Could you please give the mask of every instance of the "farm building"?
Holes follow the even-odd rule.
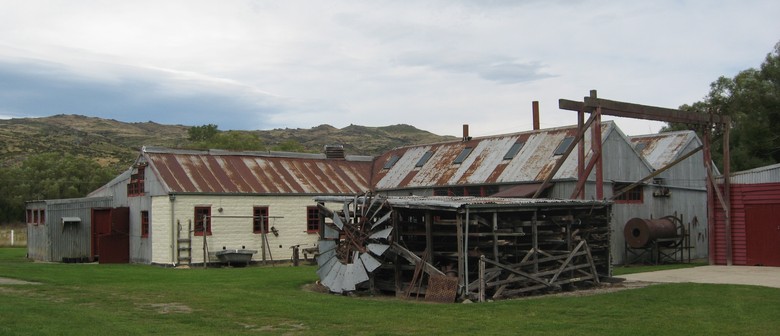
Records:
[[[470,138],[466,133],[461,141],[397,148],[381,155],[374,163],[374,187],[378,193],[389,196],[465,196],[532,197],[545,179],[551,179],[541,196],[556,199],[577,199],[575,191],[579,182],[576,156],[569,156],[557,172],[552,172],[558,160],[577,134],[578,126],[573,126],[475,138]],[[706,257],[708,252],[705,174],[702,153],[697,151],[702,144],[693,131],[686,131],[631,137],[626,136],[615,123],[607,121],[600,124],[603,159],[603,181],[604,198],[611,199],[624,188],[662,168],[668,168],[651,181],[637,186],[613,199],[611,229],[616,233],[622,233],[624,225],[632,218],[657,218],[673,215],[682,216],[685,222],[690,222],[691,237],[695,237],[691,253],[695,259]],[[622,264],[625,252],[625,241],[622,234],[612,234],[612,252],[613,264]],[[583,199],[597,199],[596,189],[597,179],[595,172],[586,177]],[[584,136],[585,148],[591,148],[592,132],[586,132]],[[584,156],[585,161],[589,161],[594,151],[588,151]],[[686,153],[695,153],[686,159]]]
[[[94,214],[109,209],[114,205],[111,197],[91,197],[74,199],[29,201],[26,205],[26,212],[28,257],[35,260],[45,261],[70,262],[94,260],[96,255],[100,255],[99,242],[100,236],[96,230]]]
[[[312,247],[316,245],[319,219],[313,195],[352,195],[369,189],[371,157],[345,155],[340,147],[329,147],[326,154],[174,150],[162,148],[145,147],[131,169],[89,195],[112,197],[114,206],[129,207],[129,261],[133,263],[145,263],[169,265],[210,262],[215,260],[213,254],[221,249],[241,249],[257,251],[253,260],[276,260],[291,259],[293,246]]]
[[[780,266],[780,221],[777,217],[780,212],[780,164],[776,164],[731,174],[730,196],[730,211],[726,211],[721,202],[714,196],[710,203],[714,205],[715,218],[713,234],[710,238],[713,249],[711,257],[715,264],[722,265]],[[730,216],[730,235],[726,227],[726,216]],[[723,176],[716,179],[721,190],[723,189]]]

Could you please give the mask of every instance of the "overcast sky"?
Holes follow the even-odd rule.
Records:
[[[472,137],[531,130],[531,101],[540,100],[542,128],[576,124],[576,113],[558,110],[558,98],[580,100],[595,88],[601,98],[674,108],[703,99],[713,80],[759,65],[780,39],[780,1],[507,1],[502,0],[424,1],[106,1],[0,0],[0,118],[38,117],[59,114],[77,114],[135,122],[143,121],[189,125],[217,124],[221,130],[238,129],[308,128],[326,123],[340,128],[353,124],[369,126],[408,124],[442,135],[460,135],[462,123],[469,124]],[[617,124],[629,135],[658,132],[660,123],[622,119]]]

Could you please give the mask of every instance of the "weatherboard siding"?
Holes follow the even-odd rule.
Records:
[[[171,246],[171,204],[174,208],[174,229],[178,229],[176,223],[181,223],[184,233],[194,220],[194,207],[199,206],[210,206],[212,215],[211,234],[206,237],[208,250],[212,255],[223,248],[232,249],[244,248],[259,251],[253,256],[252,261],[262,261],[262,235],[254,233],[251,217],[255,206],[268,206],[270,217],[281,216],[285,218],[269,218],[269,227],[275,227],[280,235],[276,236],[269,232],[267,236],[270,253],[266,249],[266,260],[288,260],[292,258],[292,245],[299,245],[303,248],[316,246],[317,233],[306,233],[307,206],[316,206],[311,196],[235,196],[203,195],[177,195],[175,201],[171,202],[167,197],[154,197],[152,209],[153,215],[151,234],[152,244],[152,264],[172,264],[175,257],[171,254],[176,248]],[[192,263],[203,263],[203,237],[192,235]]]

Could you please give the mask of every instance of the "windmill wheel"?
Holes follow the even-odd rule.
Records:
[[[319,254],[317,258],[319,267],[317,273],[320,279],[321,284],[327,287],[330,291],[338,293],[355,290],[357,285],[369,280],[369,274],[378,268],[382,263],[378,260],[387,250],[390,246],[390,238],[393,228],[389,220],[393,212],[382,197],[366,194],[349,199],[345,197],[342,208],[334,212],[322,205],[317,206],[332,222],[325,225],[318,243]]]

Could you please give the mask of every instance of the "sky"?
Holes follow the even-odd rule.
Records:
[[[471,137],[527,131],[532,128],[531,101],[540,101],[542,128],[576,124],[576,113],[558,109],[558,98],[580,101],[594,88],[600,98],[672,108],[702,100],[718,76],[732,77],[742,70],[758,67],[780,38],[780,1],[665,1],[527,0],[313,1],[216,1],[0,0],[0,119],[76,114],[133,122],[191,125],[217,124],[221,130],[265,130],[279,128],[311,128],[325,123],[340,128],[351,124],[369,126],[407,124],[441,135],[461,135],[463,124],[469,124]],[[628,136],[657,132],[664,123],[610,117]]]

